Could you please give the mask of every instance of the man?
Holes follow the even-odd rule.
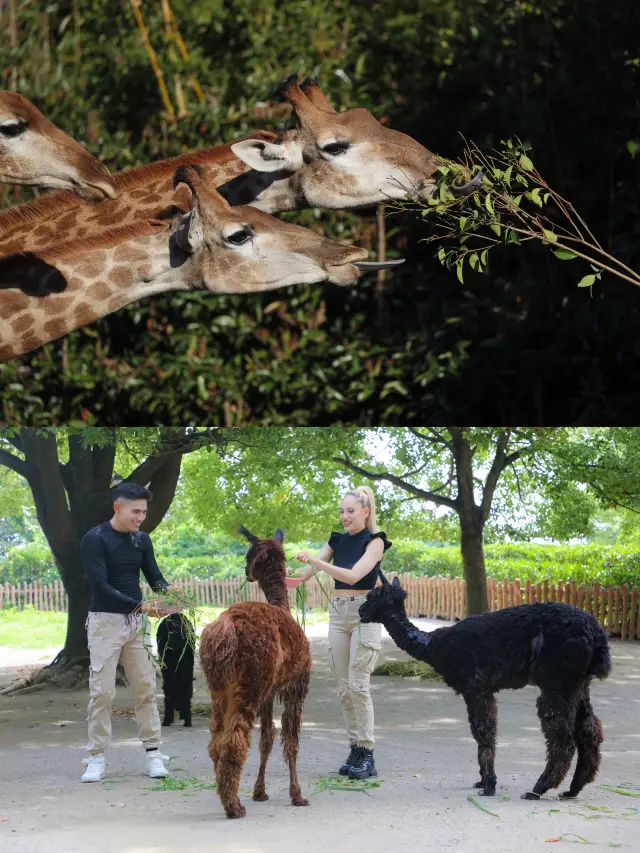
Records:
[[[111,739],[111,705],[116,693],[116,670],[120,658],[133,691],[138,734],[147,752],[147,774],[154,779],[169,775],[163,763],[168,758],[157,751],[161,741],[161,730],[155,695],[156,679],[155,665],[149,653],[150,640],[148,631],[142,632],[143,613],[150,617],[164,616],[173,609],[154,608],[150,602],[143,603],[140,585],[140,569],[154,592],[169,587],[157,565],[150,536],[139,530],[147,515],[147,502],[153,498],[150,491],[134,484],[122,482],[112,489],[114,512],[112,519],[90,530],[82,540],[82,556],[92,593],[87,629],[90,658],[90,699],[88,709],[89,757],[83,761],[87,766],[82,782],[100,781],[105,775],[105,750]]]

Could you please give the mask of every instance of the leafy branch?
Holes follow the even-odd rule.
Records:
[[[446,268],[456,271],[458,279],[463,282],[465,262],[473,271],[482,272],[487,268],[489,251],[499,245],[520,245],[529,241],[537,241],[548,247],[558,259],[565,261],[579,258],[589,263],[592,271],[579,280],[578,287],[592,287],[605,270],[615,276],[640,286],[640,274],[604,249],[573,205],[553,189],[539,173],[529,155],[531,145],[512,139],[501,142],[502,148],[488,156],[471,143],[467,143],[460,163],[441,159],[436,176],[436,186],[432,197],[425,201],[401,203],[391,208],[417,210],[434,227],[434,233],[424,240],[441,244],[436,256]]]

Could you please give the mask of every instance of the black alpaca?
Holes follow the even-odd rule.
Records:
[[[494,693],[502,689],[519,689],[530,683],[541,688],[536,707],[547,746],[547,764],[532,791],[522,795],[523,799],[537,799],[549,789],[558,787],[568,772],[576,747],[578,756],[575,772],[569,789],[561,797],[575,798],[585,785],[595,779],[599,768],[603,729],[590,704],[589,685],[593,677],[605,679],[612,669],[607,635],[592,616],[572,606],[556,603],[524,605],[468,617],[455,625],[425,633],[413,625],[406,616],[404,602],[408,595],[395,577],[392,585],[387,582],[371,591],[359,611],[362,622],[381,622],[398,647],[417,659],[429,663],[443,678],[448,685],[465,699],[471,731],[477,743],[481,780],[475,787],[482,788],[485,795],[494,795],[497,781],[494,768],[497,727],[497,706]]]
[[[163,726],[170,726],[174,719],[174,714],[177,709],[185,727],[192,727],[191,704],[193,693],[194,650],[189,641],[189,635],[193,636],[193,627],[183,614],[172,614],[160,622],[157,632],[157,642],[162,674],[164,697],[165,697]]]

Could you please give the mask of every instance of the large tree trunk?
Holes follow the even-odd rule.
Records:
[[[451,428],[452,446],[458,484],[457,510],[459,516],[461,536],[461,548],[467,595],[467,616],[488,611],[488,604],[483,542],[484,519],[482,509],[476,504],[474,492],[473,458],[474,452],[463,429],[459,428]]]
[[[488,611],[488,602],[482,525],[473,518],[463,518],[461,513],[460,518],[461,540],[461,549],[467,598],[467,616]]]

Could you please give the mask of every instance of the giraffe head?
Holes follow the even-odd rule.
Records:
[[[0,182],[51,187],[74,190],[81,198],[88,200],[99,200],[106,197],[115,198],[116,192],[113,179],[107,169],[72,138],[60,130],[51,122],[28,100],[19,94],[3,91],[0,94]]]
[[[335,209],[357,208],[387,200],[405,198],[408,192],[426,197],[432,193],[435,182],[433,175],[438,164],[435,155],[408,135],[385,127],[366,109],[358,108],[339,113],[332,107],[315,80],[305,80],[300,86],[295,76],[283,81],[278,92],[292,105],[296,122],[295,129],[284,131],[272,141],[249,139],[232,144],[231,151],[257,173],[256,182],[260,186],[260,173],[265,188],[252,203],[267,212],[308,207],[321,207]],[[277,181],[277,189],[270,185]]]
[[[203,168],[195,166],[180,166],[174,176],[174,187],[185,183],[191,191],[191,210],[179,220],[170,240],[170,251],[173,266],[189,264],[191,269],[184,274],[192,284],[217,292],[256,292],[297,284],[327,281],[340,285],[353,285],[368,265],[360,263],[367,257],[367,250],[331,240],[309,229],[281,221],[252,206],[231,206],[217,191]]]

